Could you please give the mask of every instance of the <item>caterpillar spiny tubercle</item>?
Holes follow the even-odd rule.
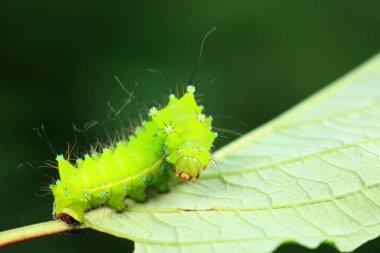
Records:
[[[203,107],[197,104],[194,97],[195,87],[190,85],[184,95],[180,98],[170,95],[168,105],[159,111],[155,106],[150,109],[149,114],[151,120],[144,122],[127,141],[123,140],[118,143],[115,148],[104,148],[100,154],[85,155],[84,159],[77,159],[76,164],[72,164],[61,155],[57,156],[58,167],[60,179],[50,186],[54,197],[53,215],[55,219],[61,219],[71,224],[84,223],[84,212],[104,205],[121,212],[126,206],[125,197],[140,201],[146,200],[146,187],[152,187],[162,191],[168,190],[170,177],[174,174],[183,181],[195,181],[206,167],[212,158],[210,151],[213,142],[217,134],[211,131],[212,117],[207,117],[202,113]]]

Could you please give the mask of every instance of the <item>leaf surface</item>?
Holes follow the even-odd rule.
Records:
[[[362,66],[329,86],[274,120],[244,136],[215,153],[218,168],[209,168],[195,184],[180,184],[169,193],[160,195],[143,204],[133,204],[126,212],[119,214],[104,208],[88,213],[86,226],[101,231],[136,241],[136,252],[249,252],[262,253],[271,252],[283,243],[291,241],[315,249],[321,242],[331,242],[341,251],[352,251],[367,241],[377,237],[380,233],[380,57],[379,54]]]

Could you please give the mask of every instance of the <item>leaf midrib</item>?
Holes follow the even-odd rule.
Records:
[[[318,199],[289,204],[266,206],[239,207],[225,207],[227,206],[220,207],[216,207],[201,209],[170,208],[153,207],[145,206],[147,205],[130,206],[127,208],[127,212],[135,211],[138,212],[167,213],[190,212],[204,212],[223,211],[229,212],[250,211],[254,211],[273,210],[278,209],[291,208],[303,206],[314,204],[318,204],[326,202],[333,202],[340,199],[353,195],[357,193],[364,192],[365,190],[380,186],[380,181],[372,184],[366,185],[355,190],[332,196],[332,197]],[[109,208],[101,208],[90,212],[87,214],[93,215],[99,212],[104,212],[104,210]],[[379,205],[367,195],[364,193],[367,198],[377,206]],[[194,195],[194,193],[179,191],[185,194]]]

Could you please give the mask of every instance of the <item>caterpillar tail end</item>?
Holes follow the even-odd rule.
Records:
[[[56,208],[53,214],[54,219],[63,221],[70,225],[75,226],[76,226],[83,223],[85,219],[84,217],[84,213],[82,207],[78,204],[76,203],[72,203],[63,207],[59,212]]]

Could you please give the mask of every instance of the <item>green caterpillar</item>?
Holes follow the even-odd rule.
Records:
[[[153,106],[149,111],[150,121],[144,121],[128,141],[122,140],[113,148],[105,148],[98,154],[87,155],[82,159],[77,159],[76,165],[73,165],[61,155],[57,156],[58,167],[60,179],[50,186],[55,199],[53,209],[53,218],[63,220],[69,223],[84,223],[84,213],[90,209],[105,205],[118,211],[122,211],[126,206],[125,201],[126,197],[139,201],[143,201],[147,198],[145,192],[149,186],[162,191],[168,190],[170,177],[174,174],[183,181],[196,180],[212,159],[210,151],[213,142],[217,134],[211,131],[212,117],[207,117],[202,113],[203,107],[197,104],[194,97],[195,87],[190,85],[184,95],[179,99],[170,94],[168,106],[160,110]]]

